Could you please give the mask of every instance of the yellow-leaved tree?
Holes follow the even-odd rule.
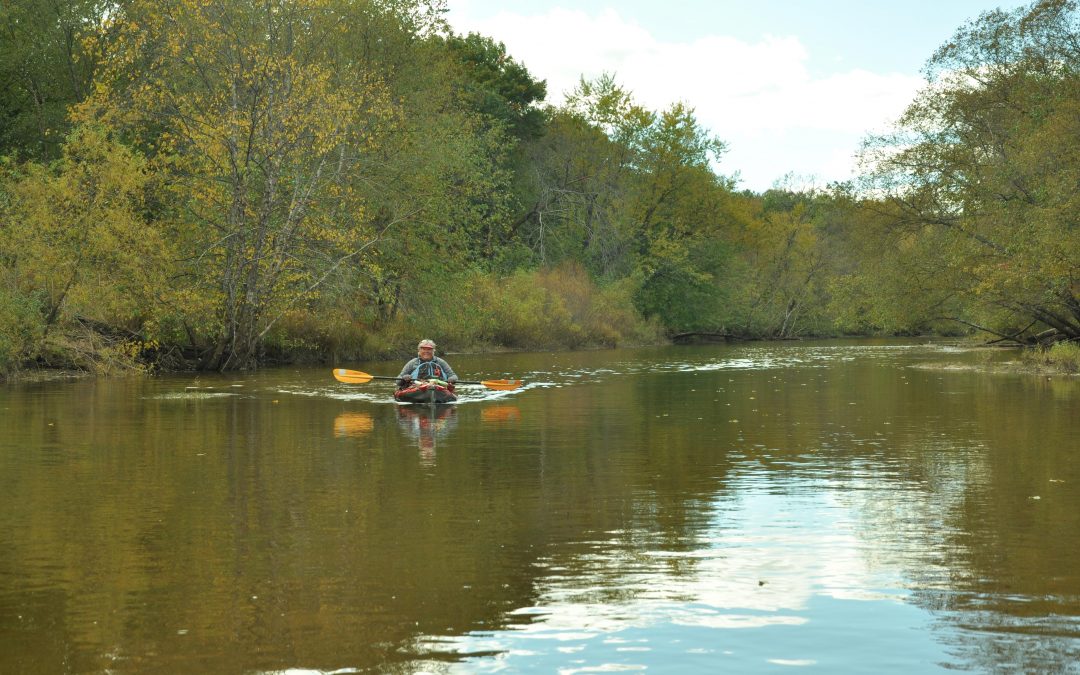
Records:
[[[53,365],[62,363],[92,370],[110,370],[112,364],[131,360],[110,358],[117,350],[140,349],[142,327],[154,322],[155,295],[168,268],[167,246],[159,232],[145,221],[147,198],[152,191],[144,158],[96,127],[89,125],[75,128],[65,141],[62,158],[48,166],[35,163],[7,166],[0,178],[0,194],[5,195],[0,211],[0,257],[3,261],[0,290],[0,371],[16,369],[20,363],[38,359]]]
[[[350,46],[363,19],[355,15],[360,4],[341,0],[134,0],[119,6],[99,42],[101,65],[92,95],[74,112],[77,121],[95,121],[117,131],[148,154],[151,170],[165,177],[166,195],[153,214],[177,251],[178,271],[159,297],[170,311],[160,325],[164,342],[189,344],[198,354],[200,367],[222,370],[253,367],[277,321],[314,299],[322,282],[343,265],[357,263],[380,234],[370,228],[358,184],[363,178],[359,163],[377,148],[379,137],[393,127],[397,112],[379,78],[350,57]]]

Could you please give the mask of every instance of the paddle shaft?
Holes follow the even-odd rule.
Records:
[[[457,380],[456,384],[480,385],[484,385],[487,383],[480,381],[471,381]],[[390,380],[397,380],[400,379],[396,377],[382,376],[372,375],[371,378],[373,379]]]

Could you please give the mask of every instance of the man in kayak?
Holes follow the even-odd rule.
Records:
[[[435,356],[435,343],[429,339],[423,339],[418,345],[418,356],[407,362],[398,377],[397,384],[399,389],[410,387],[415,380],[439,379],[448,383],[448,389],[452,392],[458,379],[456,374],[445,360]]]

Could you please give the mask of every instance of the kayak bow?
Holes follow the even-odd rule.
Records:
[[[418,381],[406,388],[399,389],[394,392],[394,400],[403,403],[426,404],[432,405],[452,403],[457,400],[457,396],[447,386],[445,382],[435,379]]]

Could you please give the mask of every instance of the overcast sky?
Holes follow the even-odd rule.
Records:
[[[962,25],[987,10],[1028,6],[1030,2],[982,0],[620,0],[449,0],[448,19],[458,33],[479,32],[504,43],[509,53],[537,78],[548,81],[548,102],[557,104],[580,80],[609,72],[645,106],[658,111],[680,99],[695,109],[698,122],[729,145],[717,170],[726,175],[740,174],[740,187],[763,192],[789,173],[797,175],[800,186],[850,178],[861,139],[893,122],[924,82],[920,71],[929,57]]]

